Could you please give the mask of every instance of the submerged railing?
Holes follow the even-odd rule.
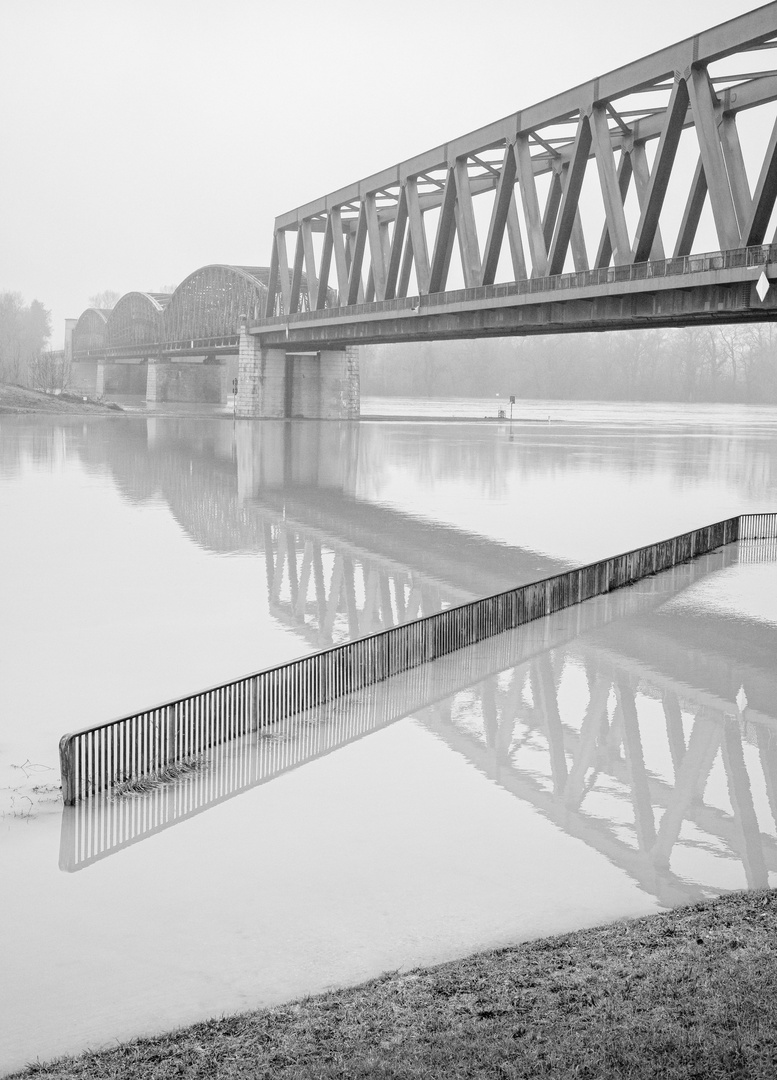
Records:
[[[177,782],[150,785],[150,791],[122,793],[122,789],[113,789],[67,808],[62,816],[60,870],[77,871],[281,775],[320,758],[420,710],[426,710],[507,669],[535,660],[551,649],[564,649],[583,635],[603,629],[614,620],[647,613],[662,603],[666,596],[701,580],[710,572],[734,563],[732,546],[675,567],[645,582],[639,590],[618,590],[599,599],[599,604],[575,605],[573,617],[557,622],[536,620],[512,632],[491,637],[474,648],[465,649],[370,686],[361,691],[296,714],[211,749],[202,768],[194,768]],[[745,549],[763,551],[763,543]]]
[[[739,516],[567,572],[459,606],[262,671],[124,717],[67,734],[59,741],[64,804],[69,805],[110,787],[113,783],[166,771],[199,756],[213,746],[363,688],[484,639],[629,584],[740,539],[777,538],[777,513]]]

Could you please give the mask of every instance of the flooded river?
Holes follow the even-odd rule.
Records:
[[[234,1010],[245,1009],[480,949],[690,901],[727,889],[777,884],[777,567],[773,545],[741,544],[447,658],[317,713],[218,749],[197,773],[142,797],[94,800],[62,814],[56,746],[62,733],[440,609],[739,513],[777,509],[777,409],[523,403],[512,423],[479,420],[493,404],[439,402],[424,419],[366,419],[357,424],[238,422],[222,417],[0,418],[0,870],[4,886],[0,927],[0,1074],[33,1060]],[[373,402],[373,414],[403,416],[413,403]]]

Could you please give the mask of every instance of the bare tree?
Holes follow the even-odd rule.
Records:
[[[112,290],[104,290],[89,297],[89,306],[94,308],[103,309],[112,309],[122,294]]]
[[[25,383],[29,376],[30,366],[43,349],[51,333],[50,312],[36,299],[26,306],[21,295],[14,292],[0,293],[0,382]]]
[[[29,365],[28,379],[29,383],[33,388],[48,391],[60,391],[68,388],[71,372],[69,359],[64,350],[58,350],[44,349],[32,358]]]

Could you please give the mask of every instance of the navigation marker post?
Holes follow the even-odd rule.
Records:
[[[762,304],[770,288],[770,283],[766,274],[765,267],[759,277],[756,286],[756,291]]]

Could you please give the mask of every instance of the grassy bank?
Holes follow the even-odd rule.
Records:
[[[33,413],[64,414],[102,413],[118,411],[118,406],[107,406],[94,401],[84,401],[81,396],[66,394],[54,395],[13,385],[0,384],[0,414],[28,414]]]
[[[18,1075],[64,1080],[75,1078],[293,1078],[373,1077],[378,1078],[591,1078],[770,1078],[777,1076],[777,892],[731,895],[706,904],[526,944],[406,974],[393,973],[363,985],[273,1009],[203,1023],[165,1035],[28,1069]]]

